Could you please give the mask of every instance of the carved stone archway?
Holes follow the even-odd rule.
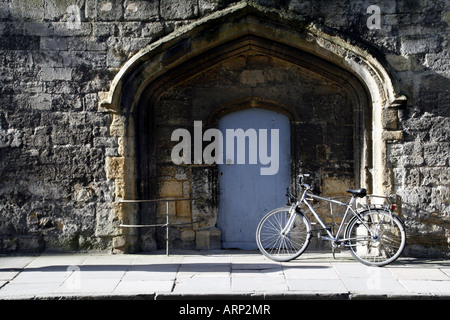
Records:
[[[178,85],[188,81],[200,73],[228,60],[250,53],[268,56],[301,68],[338,86],[352,101],[354,121],[355,184],[366,187],[373,193],[384,193],[392,190],[392,174],[386,165],[386,140],[402,140],[402,132],[397,126],[397,107],[406,98],[398,95],[395,80],[391,77],[387,68],[371,52],[341,36],[315,24],[303,22],[300,17],[270,9],[264,10],[247,3],[242,3],[202,18],[143,48],[122,67],[114,79],[109,92],[101,93],[99,109],[112,115],[110,134],[118,139],[119,157],[107,157],[106,166],[107,177],[115,181],[115,199],[139,199],[142,195],[142,173],[151,169],[142,167],[142,157],[149,161],[150,153],[146,146],[151,135],[140,137],[139,133],[145,125],[142,121],[150,116],[150,110],[159,103],[162,95]],[[118,229],[113,244],[115,251],[124,252],[137,250],[139,235],[134,229]],[[123,223],[137,223],[140,218],[138,213],[144,209],[137,205],[115,202],[112,207],[114,218]],[[220,113],[227,112],[227,108],[237,108],[233,101],[219,100],[214,102],[218,107],[208,115],[213,123]],[[281,101],[265,104],[258,96],[241,97],[239,101],[262,104],[269,108]],[[289,106],[282,106],[283,111],[296,116]],[[144,180],[150,180],[148,173]]]

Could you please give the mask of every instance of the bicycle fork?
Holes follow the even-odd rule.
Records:
[[[287,222],[285,227],[281,230],[281,235],[284,236],[289,233],[293,226],[295,218],[296,213],[297,203],[296,203],[292,205],[289,211],[289,218]]]

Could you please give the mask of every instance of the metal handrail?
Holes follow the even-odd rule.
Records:
[[[197,198],[160,198],[158,199],[134,200],[128,200],[120,199],[118,203],[135,203],[158,202],[166,202],[166,223],[164,224],[144,225],[120,224],[119,227],[128,228],[135,228],[156,227],[166,227],[166,256],[169,256],[169,227],[173,225],[193,224],[201,221],[186,223],[170,224],[169,219],[169,202],[174,201],[186,201],[197,200]]]

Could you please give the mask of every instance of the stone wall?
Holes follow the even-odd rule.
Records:
[[[115,222],[122,221],[117,207],[125,205],[117,202],[125,193],[120,182],[124,170],[133,170],[123,163],[123,119],[120,114],[100,112],[98,105],[103,93],[109,91],[114,78],[124,64],[140,49],[226,8],[245,4],[268,16],[290,17],[309,26],[319,26],[331,34],[367,51],[385,66],[407,100],[384,113],[382,123],[393,134],[386,138],[385,148],[387,173],[390,178],[388,189],[399,194],[402,200],[401,213],[408,227],[408,245],[405,252],[410,255],[448,255],[450,246],[450,156],[450,78],[448,42],[449,38],[450,8],[447,1],[319,1],[287,0],[283,1],[177,0],[136,1],[121,0],[2,0],[0,8],[0,253],[93,250],[111,251],[122,234]],[[371,4],[380,7],[379,29],[369,29],[367,22],[373,13],[366,10]],[[248,67],[239,77],[242,85],[258,84],[259,75]],[[188,247],[194,246],[197,234],[191,230],[180,230],[174,242],[184,240]],[[148,244],[142,248],[150,250],[157,247],[151,236],[143,234]],[[182,180],[182,193],[187,193],[189,179]],[[171,172],[171,179],[182,175],[181,168]],[[200,184],[201,179],[192,178],[193,183]]]

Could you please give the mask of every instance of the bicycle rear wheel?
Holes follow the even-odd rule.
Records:
[[[383,266],[393,262],[399,257],[405,247],[406,239],[405,229],[403,223],[398,216],[388,211],[379,209],[377,210],[368,210],[361,213],[359,220],[356,216],[350,221],[345,234],[349,245],[351,254],[359,261],[370,266]],[[360,221],[364,221],[364,224]]]
[[[303,213],[295,212],[294,221],[290,230],[284,234],[282,232],[289,220],[290,216],[290,207],[282,207],[269,212],[259,223],[256,234],[256,239],[259,250],[267,257],[275,261],[283,262],[294,259],[304,252],[308,245],[311,237],[311,226],[309,220]]]

